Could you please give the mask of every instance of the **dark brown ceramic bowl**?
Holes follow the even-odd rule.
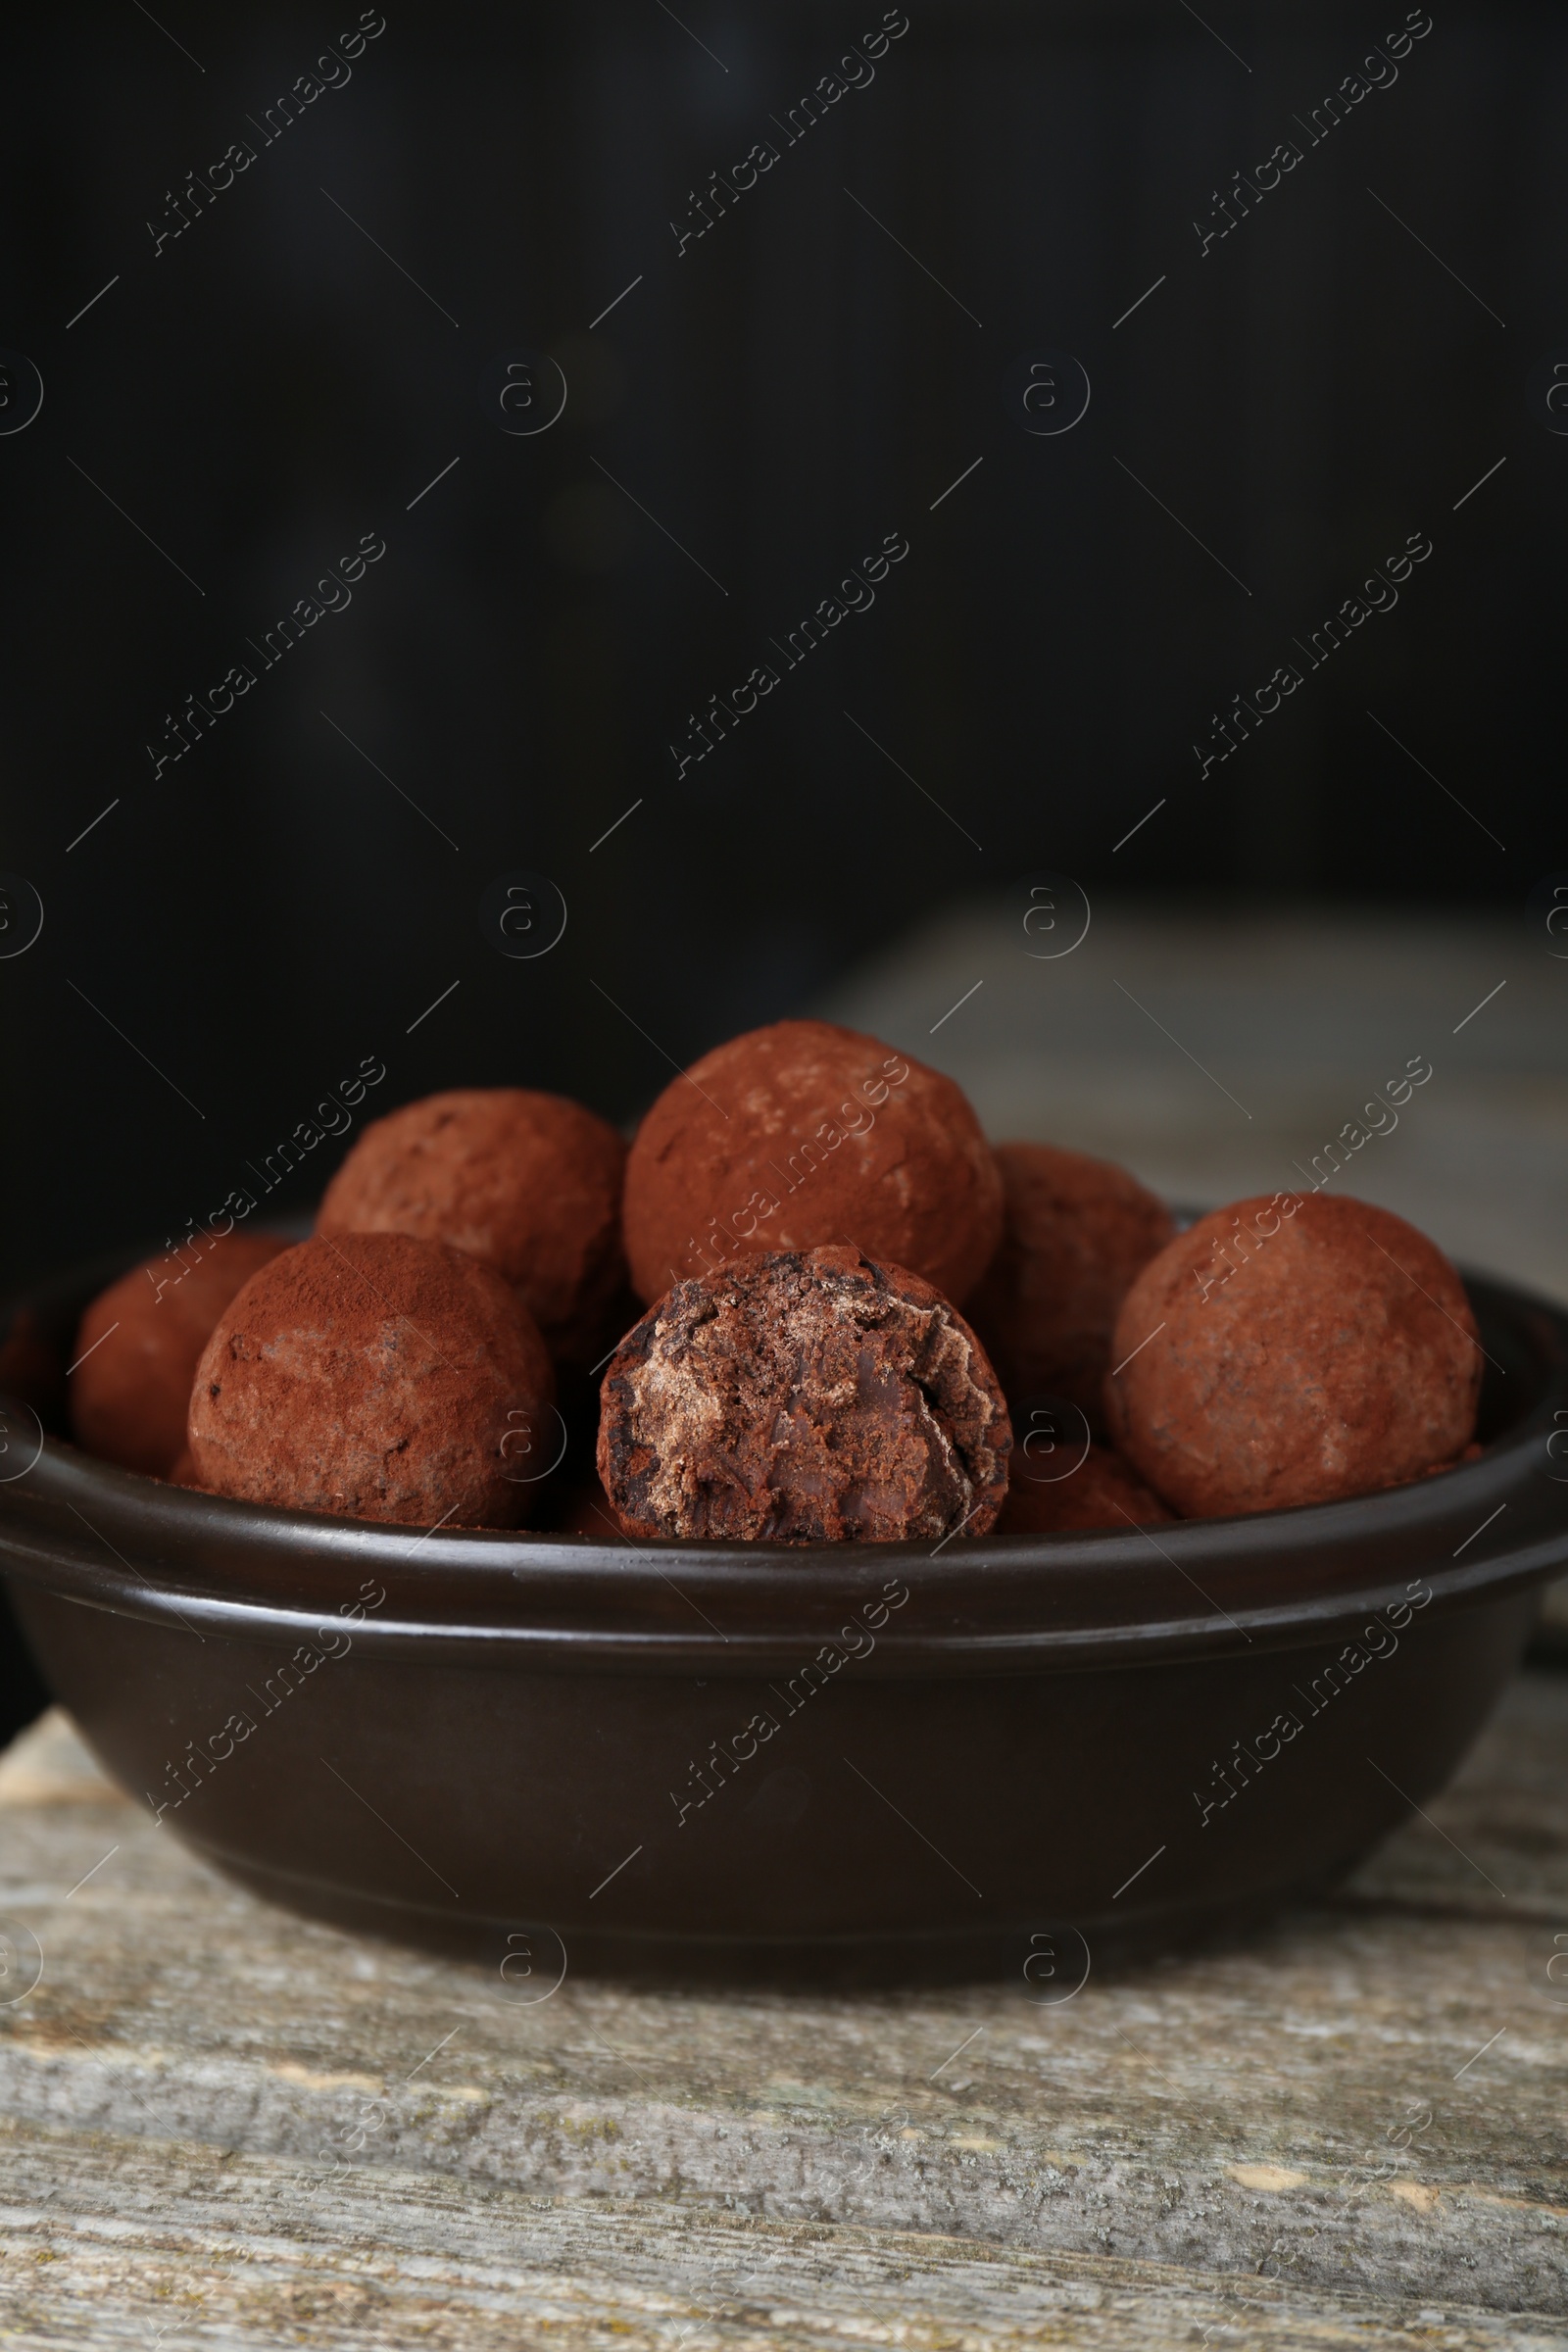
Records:
[[[0,1569],[45,1675],[110,1771],[174,1834],[250,1886],[304,1913],[403,1938],[490,1954],[515,1998],[537,1998],[569,1966],[707,1977],[808,1972],[858,1982],[1023,1969],[1037,1998],[1062,1998],[1108,1940],[1165,1941],[1333,1882],[1447,1779],[1519,1660],[1543,1583],[1568,1569],[1568,1487],[1547,1444],[1568,1410],[1568,1318],[1514,1290],[1469,1282],[1489,1357],[1479,1460],[1413,1485],[1345,1503],[1152,1530],[890,1546],[621,1545],[544,1536],[411,1531],[246,1506],[118,1471],[52,1438],[33,1449],[15,1411],[0,1494]],[[117,1262],[30,1301],[40,1344],[60,1338]]]

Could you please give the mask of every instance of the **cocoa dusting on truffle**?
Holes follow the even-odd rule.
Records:
[[[1111,1363],[1110,1337],[1121,1302],[1137,1272],[1171,1240],[1176,1227],[1166,1206],[1126,1170],[1111,1162],[1043,1144],[1013,1142],[994,1148],[1004,1186],[1004,1229],[1000,1247],[966,1306],[1014,1408],[1030,1396],[1057,1396],[1080,1407],[1097,1431],[1103,1428],[1102,1382]]]
[[[391,1233],[319,1236],[284,1252],[245,1285],[217,1328],[200,1361],[190,1398],[188,1432],[194,1481],[210,1491],[255,1502],[410,1524],[505,1527],[521,1523],[537,1496],[537,1484],[518,1477],[553,1423],[554,1379],[547,1351],[528,1311],[494,1267],[449,1246]]]
[[[1327,1501],[1405,1483],[1459,1454],[1473,1435],[1483,1363],[1474,1317],[1458,1274],[1434,1245],[1397,1215],[1355,1199],[1281,1194],[1238,1202],[1200,1220],[1142,1270],[1123,1303],[1111,1346],[1119,1368],[1105,1381],[1106,1408],[1116,1442],[1138,1472],[1184,1517],[1220,1516]]]
[[[625,1178],[624,1232],[633,1285],[647,1303],[662,1298],[671,1283],[757,1255],[843,1244],[865,1250],[880,1262],[908,1267],[960,1304],[997,1247],[1002,1221],[1002,1181],[969,1102],[954,1081],[867,1036],[821,1021],[784,1021],[721,1044],[675,1080],[650,1107],[632,1147]]]
[[[620,1200],[627,1147],[614,1129],[580,1103],[553,1094],[519,1089],[453,1090],[410,1103],[368,1126],[324,1192],[316,1231],[397,1231],[458,1247],[495,1265],[519,1293],[557,1361],[587,1370],[615,1334],[625,1272],[620,1234]]]
[[[998,1534],[1030,1534],[1152,1525],[1168,1522],[1173,1515],[1114,1451],[1092,1444],[1077,1470],[1055,1480],[1031,1480],[1027,1468],[1015,1460],[1006,1499],[998,1527]]]
[[[926,1281],[848,1247],[743,1257],[721,1273],[679,1283],[620,1343],[604,1381],[598,1465],[605,1488],[628,1535],[788,1542],[877,1541],[985,1534],[994,1525],[1006,1489],[1010,1429],[996,1378],[968,1325]]]
[[[75,1441],[100,1457],[145,1474],[164,1478],[185,1446],[187,1406],[196,1364],[220,1315],[250,1277],[288,1246],[280,1235],[237,1231],[189,1246],[193,1263],[171,1251],[134,1268],[97,1298],[83,1315],[73,1353],[77,1366],[69,1383],[70,1418]]]

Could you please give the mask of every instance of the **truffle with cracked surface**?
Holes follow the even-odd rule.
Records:
[[[630,1536],[785,1542],[888,1541],[983,1535],[994,1525],[1006,1492],[1011,1433],[1000,1386],[971,1329],[954,1307],[922,1278],[845,1246],[747,1257],[714,1274],[679,1282],[619,1345],[603,1382],[598,1459],[601,1479],[625,1532]]]
[[[243,1286],[202,1353],[190,1398],[188,1433],[193,1482],[214,1493],[258,1503],[415,1525],[505,1527],[522,1523],[538,1496],[538,1483],[516,1472],[534,1456],[538,1432],[553,1421],[554,1378],[547,1350],[529,1312],[497,1269],[455,1248],[394,1232],[318,1236],[286,1250]]]
[[[625,1172],[624,1232],[632,1282],[650,1305],[674,1282],[758,1255],[847,1244],[921,1276],[960,1304],[994,1252],[1002,1228],[1002,1182],[973,1109],[955,1081],[860,1033],[818,1020],[787,1020],[733,1038],[704,1056],[668,1086],[649,1109],[634,1141]]]
[[[1474,1433],[1483,1362],[1475,1319],[1459,1276],[1438,1248],[1399,1216],[1353,1198],[1282,1194],[1236,1202],[1197,1221],[1145,1267],[1123,1301],[1112,1343],[1118,1369],[1105,1383],[1106,1406],[1116,1444],[1142,1477],[1184,1517],[1224,1516],[1328,1501],[1404,1484],[1460,1456]]]
[[[448,1091],[405,1105],[368,1126],[326,1188],[317,1219],[317,1232],[394,1231],[454,1245],[495,1265],[518,1292],[557,1361],[586,1372],[625,1321],[622,1306],[625,1274],[619,1212],[627,1146],[609,1123],[573,1100],[540,1091],[500,1088]]]

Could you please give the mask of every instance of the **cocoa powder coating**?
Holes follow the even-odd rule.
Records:
[[[651,1106],[633,1144],[626,1172],[624,1231],[634,1288],[649,1304],[680,1279],[703,1275],[753,1253],[798,1252],[825,1245],[846,1244],[921,1275],[960,1303],[995,1250],[1002,1223],[1002,1180],[969,1102],[955,1082],[865,1035],[820,1021],[793,1019],[749,1033],[716,1048],[675,1080]]]
[[[1116,1452],[1093,1444],[1081,1463],[1066,1476],[1052,1480],[1033,1480],[1015,1452],[1006,1501],[998,1524],[998,1534],[1031,1534],[1152,1525],[1169,1521],[1173,1515]]]
[[[415,1525],[513,1526],[524,1520],[538,1492],[525,1474],[554,1426],[554,1374],[539,1329],[510,1284],[488,1263],[447,1245],[388,1232],[313,1237],[264,1266],[234,1298],[204,1350],[190,1397],[188,1432],[194,1480],[209,1491],[258,1503]]]
[[[199,1491],[201,1483],[197,1473],[193,1456],[187,1443],[165,1475],[169,1484]]]
[[[1355,1199],[1279,1195],[1241,1201],[1201,1219],[1145,1267],[1126,1295],[1111,1343],[1117,1369],[1105,1382],[1106,1410],[1117,1446],[1144,1479],[1184,1517],[1222,1516],[1330,1500],[1402,1484],[1459,1455],[1473,1435],[1483,1363],[1474,1317],[1458,1275],[1441,1251],[1402,1218]]]
[[[999,1248],[966,1307],[1014,1407],[1030,1396],[1059,1396],[1081,1408],[1097,1431],[1103,1426],[1102,1383],[1111,1362],[1110,1336],[1122,1301],[1135,1276],[1173,1237],[1175,1226],[1166,1206],[1124,1169],[1110,1162],[1041,1143],[1009,1143],[994,1148],[1004,1186],[1004,1226]]]
[[[605,1489],[628,1536],[808,1542],[982,1536],[994,1526],[1006,1491],[1011,1433],[999,1385],[974,1334],[955,1308],[920,1277],[843,1246],[745,1256],[719,1273],[679,1282],[619,1345],[604,1380],[597,1464]]]
[[[583,1105],[554,1094],[514,1089],[446,1091],[407,1105],[368,1125],[328,1185],[317,1220],[317,1232],[393,1231],[453,1245],[494,1264],[516,1289],[558,1361],[586,1370],[614,1336],[617,1300],[625,1276],[620,1235],[620,1201],[627,1147],[613,1128]]]
[[[198,1360],[221,1314],[251,1275],[288,1247],[282,1236],[237,1230],[204,1244],[186,1244],[186,1255],[168,1252],[132,1269],[94,1299],[83,1314],[71,1359],[77,1365],[69,1382],[69,1416],[75,1442],[101,1458],[151,1476],[165,1477],[184,1447],[188,1401]]]

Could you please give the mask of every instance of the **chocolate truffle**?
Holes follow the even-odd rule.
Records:
[[[624,1228],[633,1285],[649,1304],[681,1278],[705,1275],[751,1253],[797,1252],[843,1243],[920,1275],[953,1300],[962,1301],[995,1250],[1001,1232],[1002,1183],[971,1107],[955,1082],[867,1036],[820,1021],[792,1019],[743,1035],[713,1050],[665,1089],[647,1113],[632,1148],[626,1174]]]
[[[873,1261],[851,1247],[826,1247],[807,1252],[747,1253],[720,1272],[679,1282],[619,1345],[604,1379],[598,1452],[599,1475],[625,1532],[632,1537],[761,1539],[790,1543],[978,1536],[994,1525],[1005,1494],[1011,1434],[1000,1387],[969,1326],[931,1285],[903,1268]]]
[[[453,1247],[394,1233],[319,1236],[287,1250],[253,1277],[231,1303],[202,1355],[191,1394],[188,1430],[196,1479],[208,1490],[254,1502],[411,1524],[505,1527],[522,1522],[538,1493],[537,1482],[517,1479],[514,1462],[533,1459],[535,1434],[553,1422],[554,1375],[539,1330],[514,1291],[494,1267]]]
[[[1024,1534],[1152,1525],[1169,1521],[1172,1515],[1116,1452],[1093,1444],[1079,1466],[1063,1478],[1033,1481],[1015,1455],[1006,1500],[998,1524],[998,1534]]]
[[[1134,1280],[1111,1341],[1116,1367],[1105,1383],[1107,1411],[1117,1444],[1143,1478],[1183,1516],[1223,1516],[1324,1501],[1402,1484],[1459,1453],[1472,1437],[1483,1364],[1475,1321],[1458,1274],[1436,1247],[1397,1215],[1354,1199],[1282,1194],[1241,1201],[1205,1217],[1173,1241]]]
[[[625,1275],[618,1223],[626,1146],[612,1127],[581,1104],[552,1094],[513,1089],[446,1091],[407,1105],[368,1125],[327,1187],[318,1215],[317,1232],[391,1231],[454,1245],[495,1265],[516,1289],[558,1361],[587,1370],[616,1334],[615,1314]]]
[[[1004,1187],[1004,1227],[1000,1246],[966,1309],[1014,1407],[1030,1396],[1057,1396],[1079,1406],[1097,1430],[1103,1426],[1102,1380],[1111,1362],[1110,1336],[1123,1298],[1135,1274],[1172,1239],[1174,1223],[1164,1204],[1124,1169],[1108,1161],[1043,1144],[1010,1142],[994,1149]]]
[[[76,1338],[69,1386],[70,1422],[76,1442],[89,1451],[131,1470],[165,1478],[185,1445],[187,1405],[197,1362],[220,1315],[249,1277],[288,1246],[281,1235],[236,1230],[222,1237],[190,1242],[135,1267],[99,1296],[85,1310]]]

